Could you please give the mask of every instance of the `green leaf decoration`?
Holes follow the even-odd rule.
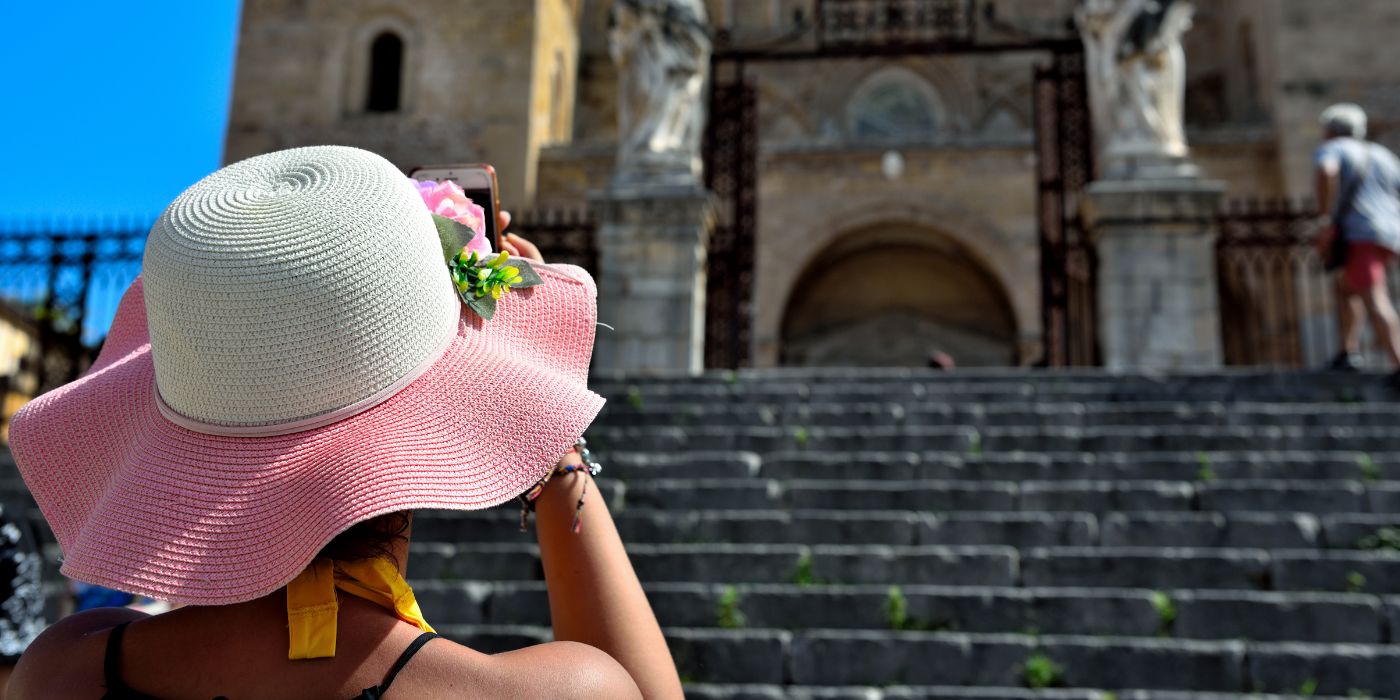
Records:
[[[492,319],[496,311],[497,303],[495,299],[489,294],[483,297],[476,297],[467,293],[459,295],[467,305],[471,309],[484,320],[488,321]]]
[[[522,259],[509,259],[505,253],[483,259],[474,252],[468,254],[465,249],[459,248],[457,253],[447,255],[447,264],[453,281],[464,304],[484,320],[491,320],[496,312],[498,299],[512,289],[531,287],[543,284],[543,280],[530,264]],[[434,215],[446,253],[449,237],[455,235],[454,227],[459,227],[470,234],[470,229],[448,219]]]
[[[477,234],[469,227],[456,221],[434,213],[432,217],[438,233],[444,257],[450,264],[458,253],[464,249]]]
[[[532,267],[529,263],[522,259],[517,259],[511,260],[511,265],[518,268],[518,276],[522,278],[521,282],[516,283],[509,285],[513,288],[526,288],[536,286],[543,284],[543,280],[537,272]]]

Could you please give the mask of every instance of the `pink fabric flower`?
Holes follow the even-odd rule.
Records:
[[[476,233],[466,247],[467,252],[475,252],[484,257],[493,252],[491,244],[485,235],[485,212],[482,206],[475,204],[456,183],[450,181],[436,182],[415,181],[416,188],[431,212],[459,222]]]

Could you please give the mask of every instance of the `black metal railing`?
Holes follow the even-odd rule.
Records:
[[[105,338],[121,295],[138,275],[150,221],[130,218],[69,222],[28,222],[0,227],[0,333],[12,335],[3,345],[13,356],[0,356],[0,374],[9,390],[31,396],[73,380],[90,365]],[[548,261],[579,265],[597,274],[596,223],[585,210],[537,209],[521,213],[511,229],[535,243]],[[0,421],[8,420],[8,413],[0,410]]]
[[[525,211],[513,222],[510,230],[528,239],[538,247],[546,261],[553,263],[563,263],[576,265],[585,269],[596,276],[598,271],[597,222],[587,210],[577,209],[537,208]]]
[[[29,338],[28,342],[10,344],[11,352],[21,356],[2,358],[15,386],[28,386],[40,392],[75,379],[90,363],[106,334],[121,295],[139,272],[149,220],[133,218],[63,222],[31,222],[0,228],[0,301],[5,307],[3,315],[9,331]]]
[[[1312,201],[1276,199],[1232,201],[1218,216],[1217,279],[1225,360],[1228,365],[1292,368],[1314,367],[1323,364],[1338,348],[1335,320],[1334,284],[1312,244],[1318,232],[1316,208]],[[1399,290],[1392,275],[1391,296]]]

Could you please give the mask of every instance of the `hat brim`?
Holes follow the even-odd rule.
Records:
[[[297,433],[267,437],[223,437],[194,432],[169,421],[159,412],[140,278],[125,293],[100,356],[84,377],[30,401],[11,421],[10,444],[21,473],[64,550],[63,573],[75,579],[182,604],[214,605],[244,602],[273,592],[293,579],[328,541],[353,524],[389,512],[425,508],[473,510],[495,506],[521,494],[546,474],[594,419],[605,401],[586,387],[596,319],[596,288],[586,272],[572,266],[536,265],[546,284],[504,296],[493,321],[483,322],[465,307],[448,350],[422,375],[381,404],[335,423]]]

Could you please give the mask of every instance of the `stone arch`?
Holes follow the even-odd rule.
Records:
[[[793,210],[782,214],[810,235],[783,238],[781,253],[771,246],[758,247],[758,277],[755,284],[754,337],[754,356],[757,366],[772,366],[779,363],[784,310],[788,309],[802,273],[811,267],[833,243],[853,232],[889,226],[909,228],[955,243],[961,251],[989,273],[1009,297],[1019,335],[1019,359],[1034,359],[1041,334],[1038,252],[1032,244],[1006,234],[997,225],[985,219],[980,213],[928,198],[913,199],[895,194],[838,206],[822,212],[813,219]],[[816,226],[814,221],[841,222],[839,227]],[[770,219],[761,225],[765,231],[779,225]],[[765,219],[775,215],[770,207]]]
[[[384,10],[370,14],[358,23],[345,48],[345,78],[342,107],[346,114],[411,113],[418,101],[417,78],[419,74],[423,39],[414,20],[395,11]],[[381,53],[387,48],[385,43],[389,36],[398,41],[398,66],[397,102],[394,109],[371,109],[371,100],[377,101],[382,96],[372,95],[371,85],[385,76],[375,76],[376,46]]]
[[[960,366],[1007,366],[1019,363],[1019,326],[1005,287],[975,254],[951,237],[926,227],[897,221],[846,230],[813,257],[796,279],[783,310],[779,363],[789,365],[920,366],[936,351],[950,354]]]
[[[857,140],[880,141],[931,141],[940,130],[947,128],[949,119],[942,97],[933,84],[918,73],[902,65],[886,65],[866,76],[852,93],[846,107],[846,125],[848,133]]]

